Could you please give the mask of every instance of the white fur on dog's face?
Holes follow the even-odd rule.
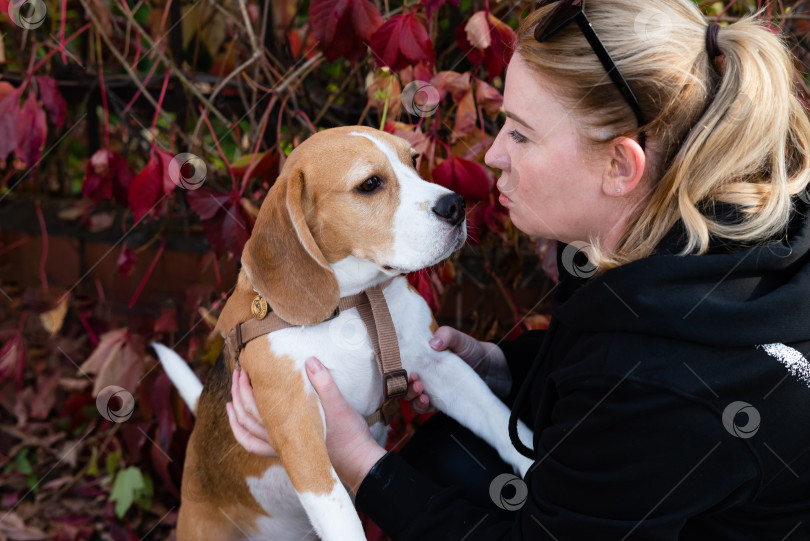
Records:
[[[387,253],[377,253],[368,258],[388,273],[395,274],[414,271],[434,264],[446,258],[462,246],[466,239],[466,221],[454,226],[439,218],[432,210],[440,198],[453,192],[439,185],[430,183],[421,178],[411,164],[404,164],[394,147],[382,137],[370,133],[354,131],[350,135],[365,138],[372,142],[378,151],[384,158],[396,177],[399,199],[399,203],[392,220],[393,243]],[[350,171],[350,175],[356,175],[356,181],[361,182],[373,175],[374,167],[359,163]]]

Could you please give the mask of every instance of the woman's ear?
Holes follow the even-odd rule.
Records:
[[[626,137],[617,137],[609,144],[607,152],[608,162],[603,173],[602,189],[604,194],[610,196],[623,196],[633,191],[638,185],[645,171],[646,161],[645,152],[636,140]]]
[[[336,276],[314,239],[306,220],[306,212],[314,212],[314,208],[303,201],[304,175],[300,168],[295,168],[286,176],[280,177],[268,193],[261,207],[252,233],[243,250],[242,263],[252,285],[266,300],[274,312],[287,322],[297,325],[307,325],[319,323],[332,314],[338,303],[340,291]]]

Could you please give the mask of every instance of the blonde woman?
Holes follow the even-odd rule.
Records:
[[[557,239],[561,280],[552,300],[552,327],[497,346],[477,341],[449,327],[439,328],[430,344],[456,351],[513,404],[512,427],[519,416],[534,428],[535,441],[512,441],[536,463],[523,480],[500,476],[506,469],[481,460],[467,469],[471,478],[486,470],[487,482],[475,492],[460,473],[444,477],[411,452],[409,461],[378,446],[317,360],[308,361],[309,376],[324,405],[330,455],[341,478],[356,492],[356,504],[394,539],[546,539],[550,540],[655,539],[767,540],[810,539],[810,250],[807,189],[810,176],[810,122],[795,93],[793,59],[781,38],[750,17],[724,27],[707,23],[691,0],[590,0],[565,0],[541,7],[522,22],[505,83],[506,122],[486,156],[487,164],[503,172],[497,184],[513,223],[527,234]],[[229,413],[237,439],[256,453],[271,453],[261,421],[252,417],[252,395],[243,375],[237,383]],[[418,380],[411,385],[412,404],[422,412],[430,406]]]

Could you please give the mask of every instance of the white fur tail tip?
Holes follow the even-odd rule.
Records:
[[[156,352],[161,363],[169,378],[178,390],[181,396],[193,413],[196,414],[196,407],[203,388],[202,384],[186,362],[174,350],[156,342],[152,342],[151,345]]]

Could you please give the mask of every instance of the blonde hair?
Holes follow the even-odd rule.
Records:
[[[738,244],[763,243],[785,231],[793,205],[792,197],[804,192],[810,180],[810,120],[796,94],[792,57],[784,41],[751,16],[720,29],[717,42],[724,59],[712,62],[706,50],[707,22],[691,0],[642,1],[638,0],[592,0],[587,3],[586,14],[638,99],[648,123],[641,127],[574,21],[542,44],[534,40],[533,29],[555,4],[533,11],[519,26],[516,53],[554,85],[556,94],[571,106],[584,125],[587,142],[599,146],[620,135],[636,137],[642,130],[646,132],[648,168],[644,178],[650,192],[640,201],[614,249],[609,253],[599,247],[598,239],[592,239],[591,261],[603,271],[650,255],[677,220],[682,219],[687,238],[681,254],[702,254],[708,250],[710,235]],[[715,203],[734,204],[738,219],[729,224],[712,216]],[[609,139],[599,139],[595,133],[613,133]]]

